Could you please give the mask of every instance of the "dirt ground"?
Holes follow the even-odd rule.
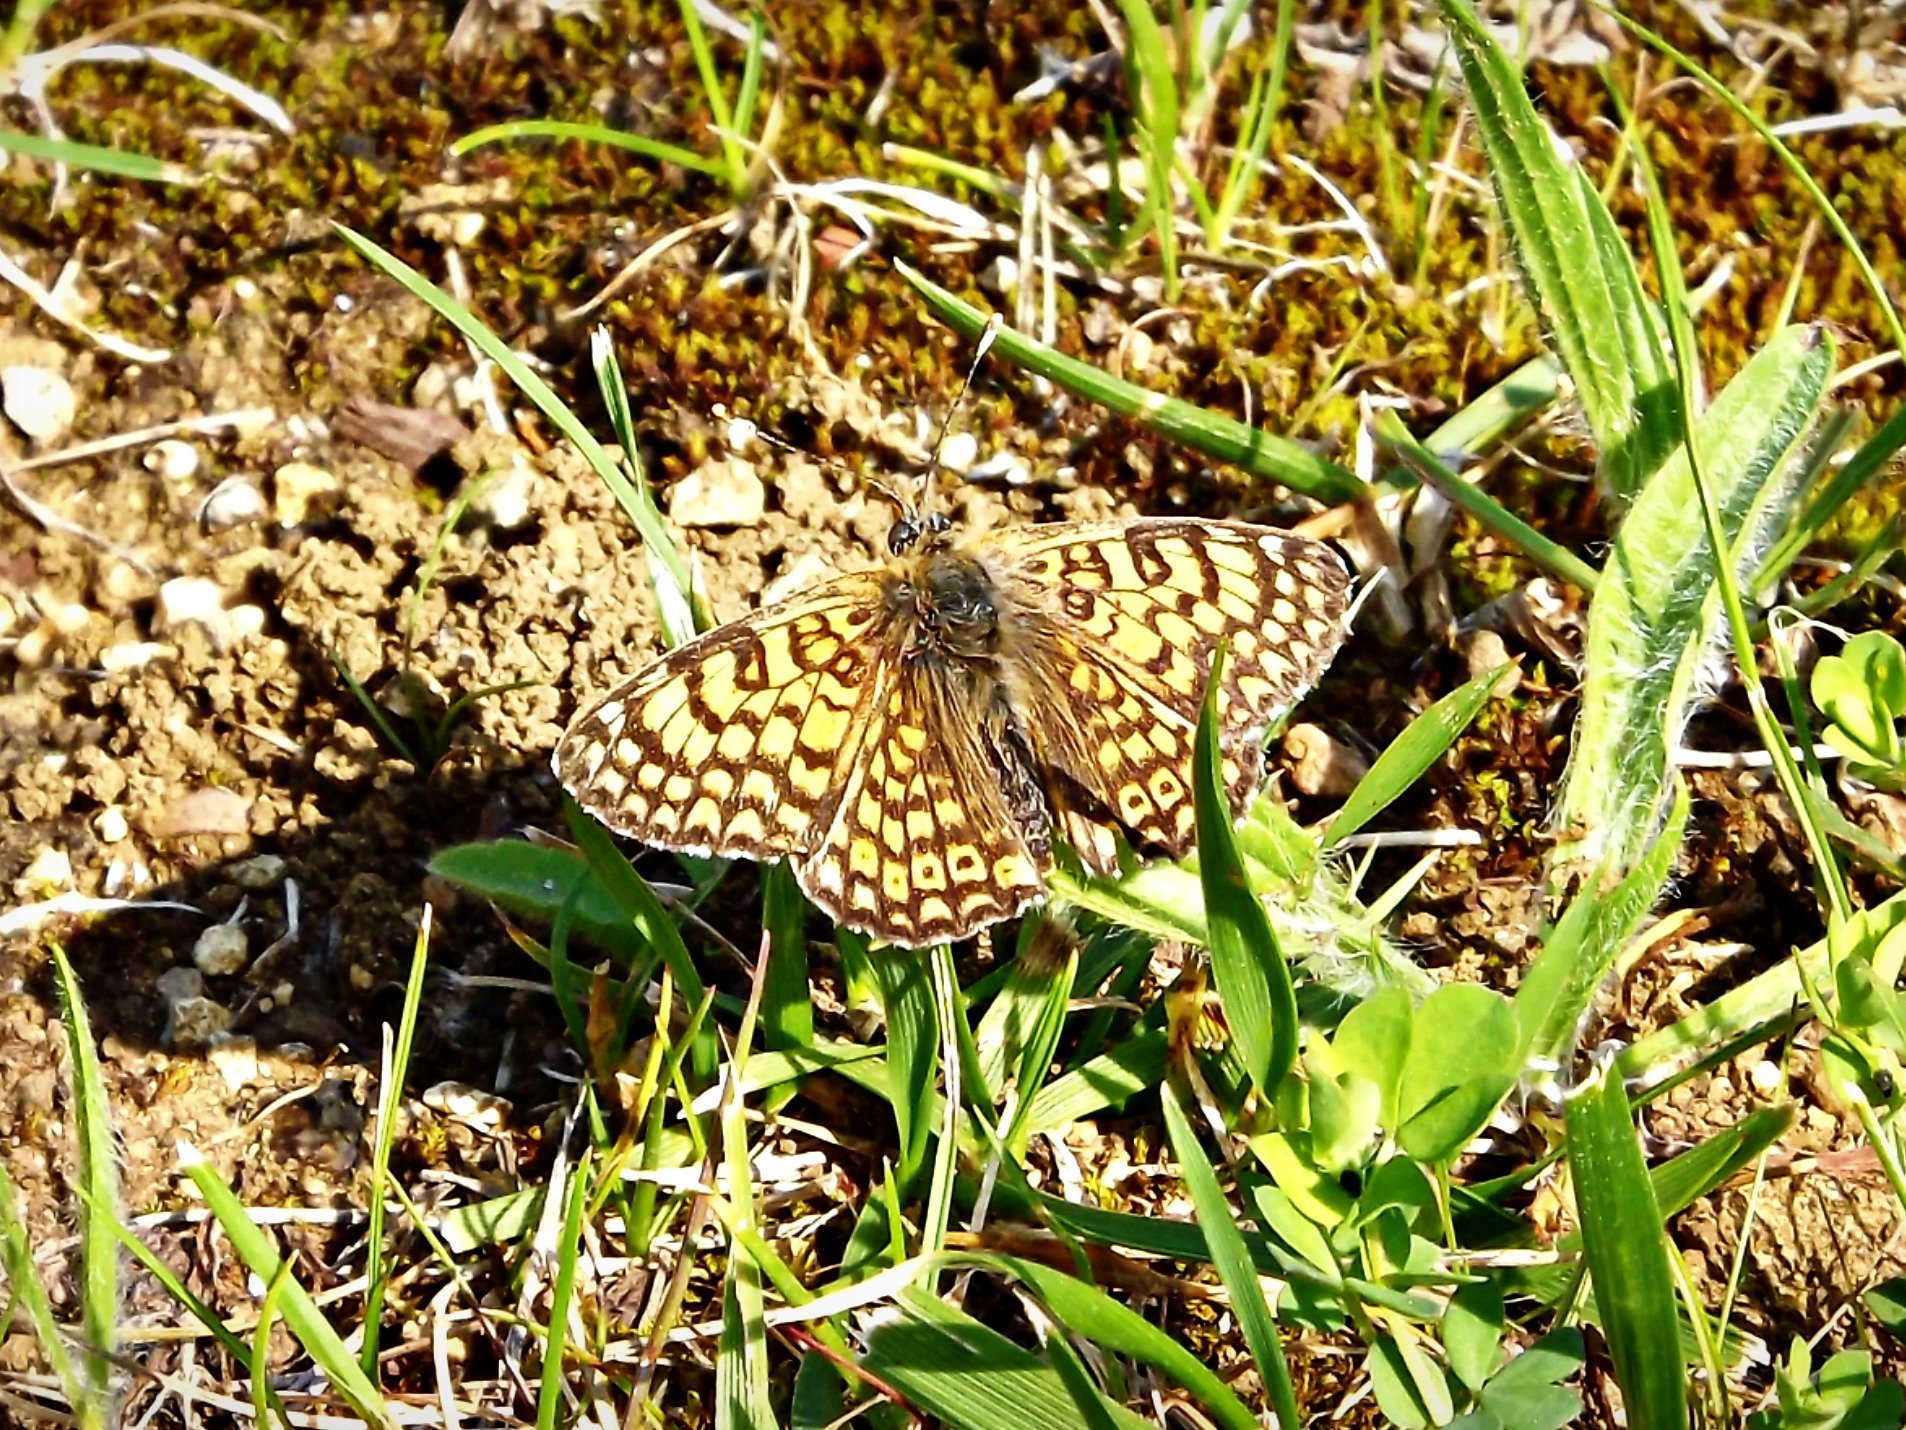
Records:
[[[0,248],[49,288],[69,260],[86,323],[170,355],[131,362],[48,317],[14,285],[0,285],[0,366],[56,373],[77,400],[71,420],[40,441],[9,427],[0,450],[32,504],[0,500],[0,912],[0,1135],[41,1254],[57,1257],[73,1205],[49,940],[75,959],[115,1103],[128,1207],[162,1215],[183,1208],[176,1143],[205,1151],[248,1203],[312,1211],[297,1228],[317,1278],[352,1231],[317,1214],[354,1206],[375,1070],[426,899],[437,920],[415,1089],[454,1080],[510,1100],[503,1132],[485,1139],[420,1100],[407,1153],[449,1184],[496,1186],[540,1156],[575,1058],[536,972],[491,910],[425,877],[427,859],[449,845],[563,825],[547,756],[576,707],[656,649],[646,565],[625,519],[593,474],[496,378],[489,387],[507,422],[494,432],[470,355],[421,305],[343,250],[327,222],[358,226],[464,296],[608,437],[587,371],[586,326],[560,317],[656,238],[723,208],[717,187],[571,146],[446,158],[443,144],[490,121],[588,107],[638,127],[688,74],[670,8],[634,19],[634,44],[608,45],[581,19],[493,30],[476,59],[445,60],[446,11],[402,1],[380,8],[263,6],[288,40],[205,19],[158,22],[139,38],[186,44],[286,102],[298,132],[281,138],[206,91],[145,68],[73,73],[51,96],[73,135],[209,165],[222,177],[195,190],[80,177],[56,201],[45,166],[17,158],[0,172]],[[889,517],[860,475],[902,469],[943,413],[966,357],[876,256],[821,280],[803,335],[758,275],[776,216],[752,213],[734,236],[710,230],[654,261],[608,313],[665,510],[695,521],[725,501],[740,518],[677,527],[721,616],[828,568],[872,559]],[[1482,830],[1485,849],[1444,862],[1406,908],[1401,929],[1427,965],[1511,985],[1534,924],[1533,872],[1572,708],[1567,668],[1507,628],[1525,682],[1388,821]],[[1611,1012],[1608,1036],[1630,1036],[1816,935],[1795,834],[1751,775],[1706,775],[1674,903],[1702,913],[1645,960]],[[791,82],[797,100],[862,104],[894,72],[889,131],[1007,169],[1028,137],[995,128],[1043,40],[1083,54],[1089,29],[1078,13],[1009,15],[999,6],[859,26],[827,42]],[[1853,1146],[1855,1129],[1800,1080],[1791,1158],[1759,1195],[1740,1323],[1783,1351],[1789,1333],[1851,1335],[1847,1298],[1899,1267],[1896,1205]],[[1303,510],[1077,406],[1055,407],[1020,378],[987,373],[963,423],[1030,477],[961,486],[954,519],[980,523],[1143,510],[1298,518]],[[1468,673],[1468,638],[1392,640],[1362,631],[1311,708],[1338,741],[1369,752]],[[1237,409],[1238,372],[1209,359],[1229,343],[1277,357],[1257,318],[1215,338],[1202,311],[1185,324],[1148,323],[1142,380]],[[1761,1105],[1753,1052],[1730,1072],[1680,1087],[1648,1119],[1664,1154]],[[1533,334],[1451,343],[1456,320],[1417,313],[1444,356],[1423,411],[1471,397],[1530,353]],[[1747,1195],[1737,1188],[1699,1205],[1676,1224],[1700,1282],[1726,1283]],[[247,1294],[193,1224],[158,1216],[156,1242],[215,1301]],[[397,424],[366,402],[426,411],[470,434],[417,465],[385,454]],[[1131,361],[1132,295],[1115,294],[1065,331],[1094,360]],[[1457,594],[1472,605],[1530,575],[1471,532],[1458,547]],[[723,412],[753,417],[814,455],[734,454],[722,440]],[[447,540],[424,601],[411,603],[460,481],[501,467]],[[866,138],[846,132],[789,159],[850,173]],[[34,917],[29,907],[69,896],[185,906]],[[45,466],[32,458],[175,423],[200,427]],[[1773,244],[1742,253],[1743,288],[1762,296],[1780,283]],[[391,751],[340,671],[362,683],[421,763]],[[55,14],[48,44],[124,13],[99,3]],[[461,695],[523,683],[472,703],[436,751],[427,728]],[[244,955],[210,975],[193,966],[215,928]],[[1343,299],[1320,273],[1284,294],[1292,309]],[[1543,438],[1543,460],[1580,460],[1565,432]],[[1289,374],[1284,415],[1326,369]],[[940,257],[940,277],[977,270],[989,254]],[[748,927],[747,881],[736,876],[735,930]],[[0,1356],[19,1369],[31,1354],[17,1334]],[[946,95],[986,94],[949,121]],[[149,1286],[131,1317],[167,1311]]]

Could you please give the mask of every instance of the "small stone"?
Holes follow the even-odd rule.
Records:
[[[166,439],[153,444],[141,460],[146,470],[170,482],[185,482],[196,476],[200,463],[199,451],[192,444],[178,439]]]
[[[978,457],[978,440],[972,433],[962,432],[949,435],[941,446],[939,456],[940,465],[947,470],[955,472],[965,472],[973,466]]]
[[[210,1047],[231,1028],[232,1014],[221,1004],[204,996],[179,1000],[170,1007],[163,1035],[165,1045],[175,1050],[198,1050]]]
[[[223,924],[210,927],[203,931],[195,943],[193,951],[193,963],[206,976],[225,977],[241,971],[249,960],[248,939],[242,927],[234,924]]]
[[[273,475],[273,512],[279,525],[286,528],[296,527],[309,519],[315,504],[342,491],[339,478],[327,470],[305,462],[290,462],[279,467]]]
[[[274,887],[284,879],[288,866],[282,857],[271,854],[261,854],[229,866],[227,872],[236,886],[251,891],[263,891]]]
[[[226,595],[215,582],[203,577],[178,577],[160,586],[154,624],[160,634],[192,623],[201,626],[211,638],[215,648],[222,652],[239,646],[262,632],[266,618],[263,609],[255,605],[226,606]]]
[[[23,434],[43,445],[53,443],[70,429],[76,416],[77,400],[73,389],[60,374],[48,368],[32,365],[16,364],[0,369],[0,400],[6,415]]]
[[[155,660],[174,657],[178,653],[176,647],[158,642],[127,642],[108,647],[102,651],[96,659],[97,666],[109,674],[122,674],[142,667]]]
[[[129,837],[130,825],[123,807],[115,805],[102,809],[95,817],[94,824],[95,833],[102,843],[109,844],[119,843]]]
[[[245,477],[230,477],[219,483],[206,497],[198,510],[197,519],[203,531],[218,531],[263,521],[269,510],[263,494],[255,482]]]
[[[493,1130],[502,1128],[514,1107],[507,1099],[460,1083],[446,1081],[434,1085],[423,1093],[424,1105],[442,1115],[476,1126]]]
[[[1345,797],[1354,789],[1369,767],[1361,755],[1338,741],[1320,726],[1309,723],[1298,723],[1287,730],[1283,738],[1283,750],[1290,761],[1293,788],[1305,796]]]
[[[470,504],[471,508],[498,530],[508,532],[524,527],[531,517],[535,473],[526,460],[518,456],[506,466],[487,475]]]
[[[1770,1059],[1762,1059],[1755,1064],[1749,1074],[1751,1084],[1757,1092],[1765,1096],[1771,1095],[1780,1089],[1786,1081],[1785,1071],[1779,1063]]]
[[[218,1073],[230,1092],[239,1092],[258,1081],[260,1066],[255,1041],[244,1037],[231,1037],[217,1040],[207,1049],[206,1059]]]
[[[56,636],[72,636],[85,629],[91,618],[91,611],[83,604],[59,600],[43,592],[35,598],[43,619]]]
[[[250,830],[251,802],[230,789],[214,786],[197,788],[175,800],[149,823],[149,832],[158,838],[175,838],[201,834],[222,835],[244,835]]]
[[[155,981],[155,988],[161,996],[174,1003],[202,996],[203,992],[203,977],[196,969],[188,966],[176,966],[165,971]]]
[[[750,526],[761,522],[766,510],[766,487],[750,463],[733,457],[712,460],[684,476],[669,492],[669,516],[681,527],[727,527]]]
[[[66,852],[49,846],[40,850],[16,880],[13,887],[16,894],[29,898],[56,891],[70,890],[73,886],[73,872],[70,857]]]

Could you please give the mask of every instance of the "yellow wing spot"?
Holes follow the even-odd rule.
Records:
[[[704,792],[719,802],[727,800],[735,788],[735,778],[732,772],[722,767],[713,767],[706,771],[701,779]]]
[[[715,799],[704,796],[692,806],[684,823],[685,829],[690,832],[699,830],[712,835],[718,832],[721,826],[721,808]]]
[[[848,861],[850,871],[860,877],[870,879],[878,873],[880,863],[878,851],[872,841],[867,839],[856,839],[850,848]]]
[[[755,808],[743,808],[730,819],[725,836],[731,841],[760,842],[765,840],[767,831],[760,811]]]
[[[881,883],[882,893],[890,900],[898,904],[904,904],[909,900],[910,892],[909,870],[907,866],[898,862],[887,862],[882,868]]]
[[[1170,768],[1160,768],[1153,773],[1148,784],[1148,790],[1156,804],[1162,808],[1172,806],[1184,798],[1185,788],[1178,775]]]
[[[946,867],[937,853],[923,850],[912,854],[910,874],[912,885],[921,890],[932,892],[942,892],[947,888]]]
[[[686,774],[672,774],[667,777],[662,788],[662,799],[673,805],[680,805],[690,797],[694,790],[694,781]]]
[[[716,749],[722,758],[734,762],[739,762],[745,759],[753,752],[756,742],[755,734],[747,724],[731,723],[723,728],[717,742]]]

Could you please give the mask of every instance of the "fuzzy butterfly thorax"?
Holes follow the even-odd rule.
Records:
[[[1235,523],[1165,518],[1010,528],[966,538],[935,514],[896,522],[885,568],[838,577],[669,651],[577,718],[556,752],[556,772],[578,801],[612,829],[661,848],[762,859],[787,858],[808,898],[840,923],[903,947],[957,939],[1018,913],[1043,894],[1056,840],[1067,844],[1088,873],[1115,874],[1124,849],[1141,858],[1184,854],[1194,838],[1191,758],[1201,699],[1220,642],[1231,650],[1217,700],[1226,797],[1240,814],[1261,781],[1263,733],[1320,675],[1342,640],[1349,578],[1330,548],[1283,531]]]

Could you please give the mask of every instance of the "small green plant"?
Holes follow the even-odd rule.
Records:
[[[489,143],[536,137],[577,140],[614,146],[721,180],[736,200],[747,195],[760,154],[772,148],[776,109],[772,104],[760,135],[755,134],[764,58],[769,52],[765,22],[759,12],[752,15],[742,72],[731,95],[717,67],[712,46],[693,0],[680,0],[679,10],[692,51],[718,148],[713,155],[681,145],[596,124],[557,120],[523,120],[486,127],[455,142],[449,151],[457,156]]]
[[[1827,720],[1823,739],[1846,758],[1848,775],[1893,790],[1906,789],[1906,743],[1902,742],[1899,721],[1906,716],[1906,651],[1893,635],[1873,630],[1852,638],[1839,654],[1823,657],[1815,666],[1809,687],[1813,703]]]
[[[1834,1353],[1814,1374],[1811,1353],[1805,1339],[1795,1336],[1786,1358],[1775,1366],[1777,1408],[1755,1412],[1747,1419],[1748,1430],[1894,1430],[1906,1415],[1906,1390],[1896,1381],[1875,1381],[1871,1356],[1861,1349]]]

